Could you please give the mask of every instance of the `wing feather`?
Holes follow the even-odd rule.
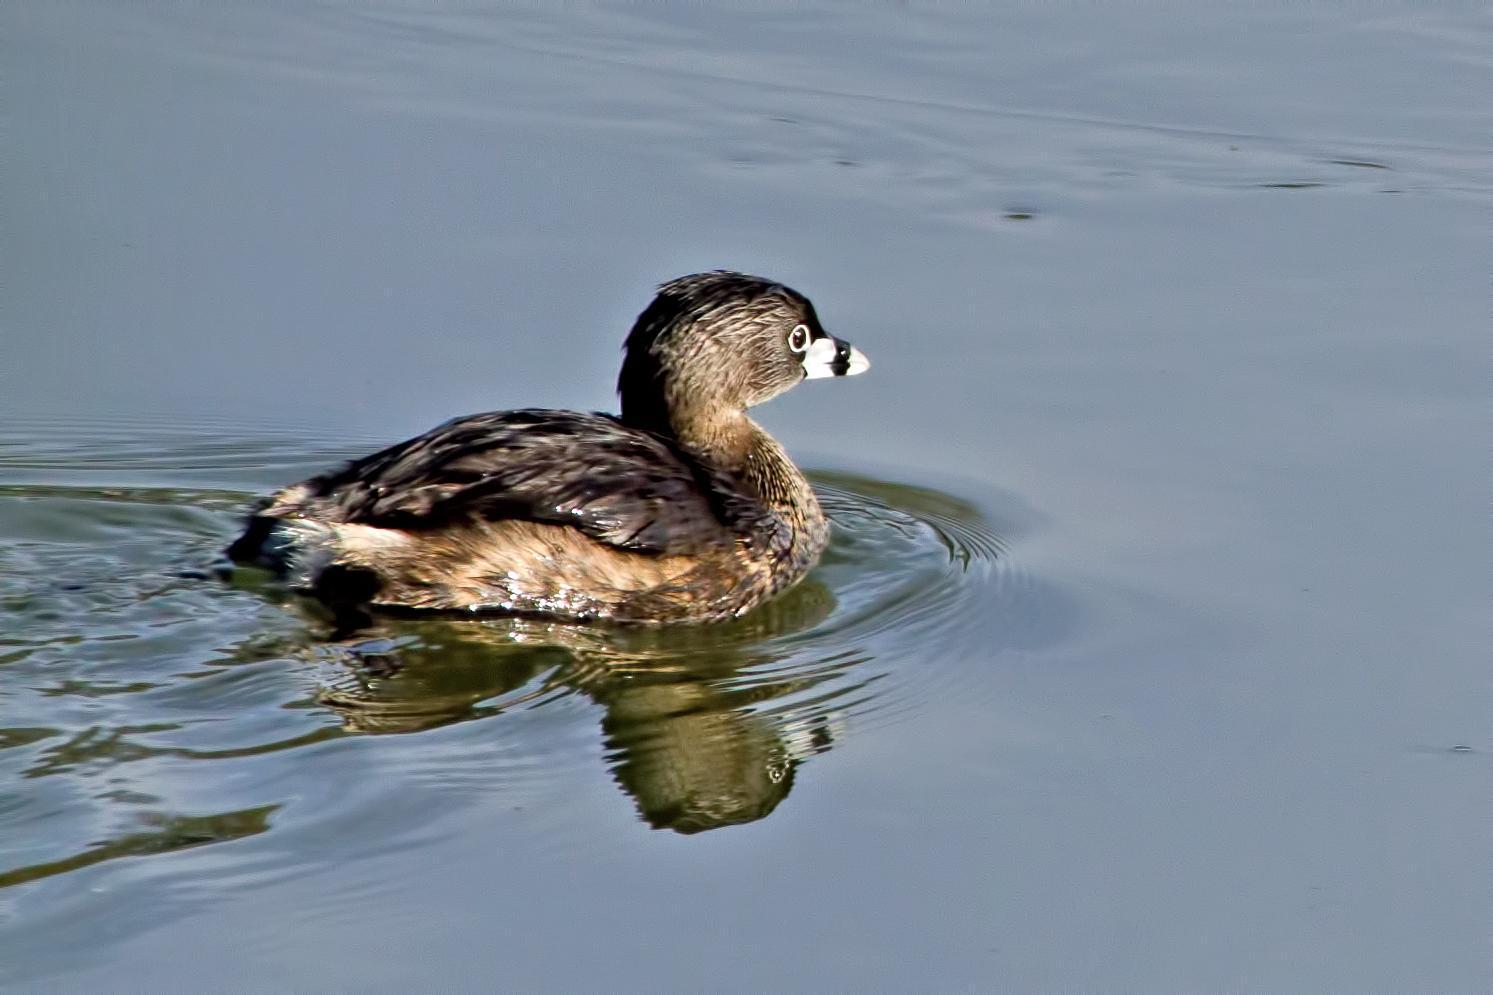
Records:
[[[731,478],[695,462],[658,436],[629,427],[607,415],[533,409],[475,415],[456,419],[422,435],[352,463],[340,471],[306,482],[313,496],[340,521],[418,530],[466,519],[513,519],[571,525],[596,540],[621,549],[657,554],[688,552],[727,545],[763,531],[777,532],[775,518]]]

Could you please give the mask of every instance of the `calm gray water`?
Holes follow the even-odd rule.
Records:
[[[744,7],[20,3],[0,7],[6,63],[5,274],[0,330],[0,985],[10,990],[1373,990],[1480,991],[1491,975],[1488,380],[1493,24],[1478,5],[1080,5]],[[788,597],[731,626],[648,635],[526,624],[391,620],[354,634],[272,587],[205,571],[254,495],[457,414],[511,406],[609,407],[621,336],[659,280],[715,266],[767,273],[812,295],[827,326],[871,355],[868,377],[801,387],[759,416],[814,475],[837,527],[825,564]]]

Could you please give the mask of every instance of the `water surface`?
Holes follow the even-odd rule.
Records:
[[[1487,641],[1487,279],[1493,31],[1471,8],[1269,6],[668,9],[276,4],[221,8],[80,3],[7,5],[7,270],[0,355],[0,981],[12,989],[336,987],[340,989],[1483,990],[1489,973]],[[465,412],[523,405],[608,409],[622,335],[658,280],[713,266],[767,273],[811,294],[827,327],[867,351],[874,370],[847,383],[807,385],[761,411],[762,422],[812,471],[837,525],[830,555],[802,588],[733,626],[651,636],[529,624],[383,620],[356,632],[251,577],[217,578],[209,566],[254,495]]]

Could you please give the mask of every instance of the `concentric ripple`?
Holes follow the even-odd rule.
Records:
[[[415,810],[475,792],[503,792],[527,818],[565,823],[569,791],[594,774],[598,740],[612,777],[646,825],[690,833],[763,818],[784,801],[803,762],[941,695],[986,695],[1003,656],[1049,640],[1062,630],[1062,603],[1015,562],[1019,520],[999,532],[969,503],[938,491],[841,474],[814,477],[835,532],[822,564],[798,587],[739,621],[719,625],[644,631],[505,620],[379,619],[348,632],[316,606],[249,576],[222,579],[209,569],[255,495],[351,446],[195,434],[148,437],[132,426],[128,448],[81,428],[29,434],[25,445],[0,441],[0,690],[0,889],[115,860],[236,840],[290,825],[345,842],[371,821],[380,847],[418,831]],[[278,871],[294,873],[292,854]]]

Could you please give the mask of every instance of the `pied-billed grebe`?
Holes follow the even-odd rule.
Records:
[[[808,298],[774,281],[732,272],[710,272],[664,283],[627,337],[618,387],[622,415],[532,409],[471,415],[279,492],[256,514],[228,552],[233,559],[275,568],[295,586],[332,600],[383,607],[523,614],[569,619],[648,623],[716,620],[741,614],[800,579],[816,562],[828,541],[828,524],[808,481],[774,440],[744,413],[806,379],[857,374],[869,366],[861,352],[825,332]]]

